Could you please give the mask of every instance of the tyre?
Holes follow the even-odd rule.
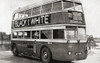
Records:
[[[51,54],[50,50],[46,47],[44,47],[41,51],[41,59],[43,62],[44,63],[50,63],[51,61]]]
[[[18,50],[16,45],[14,45],[12,51],[14,56],[18,56]]]

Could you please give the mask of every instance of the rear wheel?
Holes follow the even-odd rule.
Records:
[[[46,47],[44,47],[41,52],[41,58],[43,62],[44,63],[50,63],[51,61],[51,55],[50,50]]]
[[[12,51],[14,56],[18,56],[18,50],[16,45],[14,45]]]

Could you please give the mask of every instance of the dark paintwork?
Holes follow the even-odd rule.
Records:
[[[34,42],[30,41],[31,42],[27,41],[22,41],[24,42],[20,41],[12,41],[12,45],[13,43],[17,44],[17,45],[19,52],[25,54],[23,55],[33,56],[31,55],[35,56],[40,57],[40,52],[42,47],[48,47],[50,50],[52,54],[52,58],[56,60],[66,61],[81,60],[86,59],[87,55],[87,45],[86,47],[87,43],[69,43],[71,44],[65,43],[57,43],[47,44],[47,42],[38,42],[32,41]],[[70,55],[68,55],[68,51],[71,51],[73,53]],[[77,54],[76,56],[76,53],[81,53],[79,52],[83,53],[81,55]],[[34,52],[35,48],[34,46],[36,45],[36,52]],[[71,46],[72,46],[72,48],[67,48]]]

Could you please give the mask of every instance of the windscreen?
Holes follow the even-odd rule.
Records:
[[[77,38],[77,31],[76,27],[67,27],[66,34],[67,32],[67,39],[70,40],[76,40]]]
[[[73,15],[73,20],[80,21],[82,21],[83,20],[82,15],[82,13],[78,12],[74,12],[72,13]]]
[[[77,27],[71,26],[67,26],[66,29],[67,39],[70,40],[86,40],[86,34],[85,27]]]
[[[86,33],[85,28],[81,27],[79,27],[78,30],[78,39],[81,40],[85,40],[86,38]]]

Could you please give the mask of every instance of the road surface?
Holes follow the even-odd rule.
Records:
[[[17,57],[13,56],[13,55],[11,51],[0,51],[0,63],[43,63],[39,60],[25,57]],[[55,61],[51,63],[100,63],[100,43],[98,43],[99,47],[94,48],[91,50],[89,52],[88,56],[86,60],[77,61],[69,62],[63,62]]]

